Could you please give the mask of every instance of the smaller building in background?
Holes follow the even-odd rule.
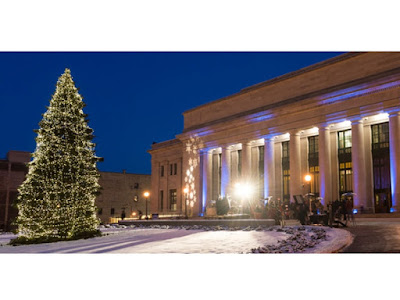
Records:
[[[138,218],[141,211],[142,217],[144,219],[146,215],[146,199],[147,201],[147,213],[150,218],[150,200],[151,194],[147,200],[144,195],[145,192],[150,192],[151,186],[151,175],[141,174],[133,174],[123,171],[122,173],[110,172],[101,172],[99,183],[102,186],[101,193],[96,199],[96,205],[98,210],[97,214],[102,223],[112,223],[116,222],[123,217],[126,219],[133,218]]]
[[[0,159],[0,229],[8,230],[11,222],[17,216],[18,212],[16,208],[12,205],[17,196],[18,192],[17,190],[24,180],[28,170],[26,163],[30,161],[30,153],[22,151],[9,151],[5,159]]]
[[[138,218],[141,211],[143,219],[146,217],[146,199],[144,195],[145,192],[151,192],[151,175],[141,174],[131,174],[124,171],[122,173],[110,172],[100,172],[99,184],[101,185],[101,194],[96,198],[97,214],[102,223],[111,223],[116,222],[124,216],[124,218]],[[6,159],[0,159],[0,230],[9,230],[13,221],[18,214],[17,209],[13,206],[18,194],[18,188],[23,182],[28,171],[27,163],[31,160],[31,155],[28,151],[8,151]],[[147,212],[150,218],[150,194],[147,204]]]

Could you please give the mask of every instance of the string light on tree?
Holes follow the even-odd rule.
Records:
[[[63,240],[94,236],[99,234],[98,228],[99,221],[96,215],[94,202],[100,187],[98,183],[99,174],[96,165],[100,158],[95,155],[95,145],[92,141],[93,137],[93,130],[88,126],[87,115],[82,111],[85,105],[71,76],[70,70],[66,69],[59,79],[48,108],[39,124],[40,128],[37,131],[36,148],[33,154],[33,159],[28,165],[29,169],[26,179],[19,188],[19,194],[17,202],[19,213],[15,222],[18,226],[19,241],[31,242]]]

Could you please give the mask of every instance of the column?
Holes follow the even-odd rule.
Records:
[[[230,159],[231,157],[229,148],[228,146],[224,146],[222,147],[221,160],[221,196],[223,197],[227,196],[229,184],[230,182],[230,164],[231,166]]]
[[[249,182],[251,181],[251,148],[250,144],[246,143],[242,143],[242,168],[241,173],[242,181]]]
[[[212,188],[211,190],[212,182],[212,155],[206,148],[202,153],[202,207],[202,213],[204,213],[206,207],[212,196],[211,197]]]
[[[326,126],[326,124],[319,126],[319,136],[318,140],[319,156],[319,173],[320,181],[319,185],[320,195],[323,198],[321,202],[325,207],[328,203],[333,201],[332,196],[331,166],[330,136],[330,130]]]
[[[275,171],[274,148],[274,142],[272,137],[266,137],[264,140],[264,196],[265,198],[269,196],[275,196]]]
[[[290,155],[289,154],[290,164],[290,180],[289,184],[290,188],[290,193],[291,197],[289,201],[294,202],[294,195],[298,195],[302,194],[302,188],[301,167],[300,144],[300,134],[297,132],[291,132],[290,135],[289,149]]]
[[[400,130],[400,119],[399,112],[394,112],[389,115],[389,137],[390,157],[391,187],[392,207],[395,212],[400,212],[400,140],[399,136]]]
[[[367,198],[366,194],[367,186],[366,174],[365,163],[364,138],[363,125],[362,120],[358,119],[359,120],[352,120],[351,131],[352,129],[352,165],[353,181],[354,203],[354,208],[359,210],[362,205],[365,209],[367,206]]]

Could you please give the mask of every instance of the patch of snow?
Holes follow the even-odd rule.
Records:
[[[99,228],[105,235],[91,239],[32,245],[10,246],[5,244],[17,236],[11,233],[4,233],[0,235],[0,253],[150,253],[226,253],[251,253],[255,249],[269,245],[281,248],[282,252],[325,253],[335,252],[352,241],[352,237],[350,233],[344,230],[325,227],[307,226],[276,227],[236,228],[227,228],[223,226],[206,227],[197,225],[191,226],[168,226],[164,225],[147,227],[141,226],[106,226]],[[297,241],[308,243],[306,247],[300,248],[293,247]]]

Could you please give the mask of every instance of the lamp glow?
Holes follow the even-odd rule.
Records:
[[[240,196],[248,197],[249,196],[253,193],[253,189],[251,185],[247,184],[236,183],[235,186],[235,190],[237,195]]]

